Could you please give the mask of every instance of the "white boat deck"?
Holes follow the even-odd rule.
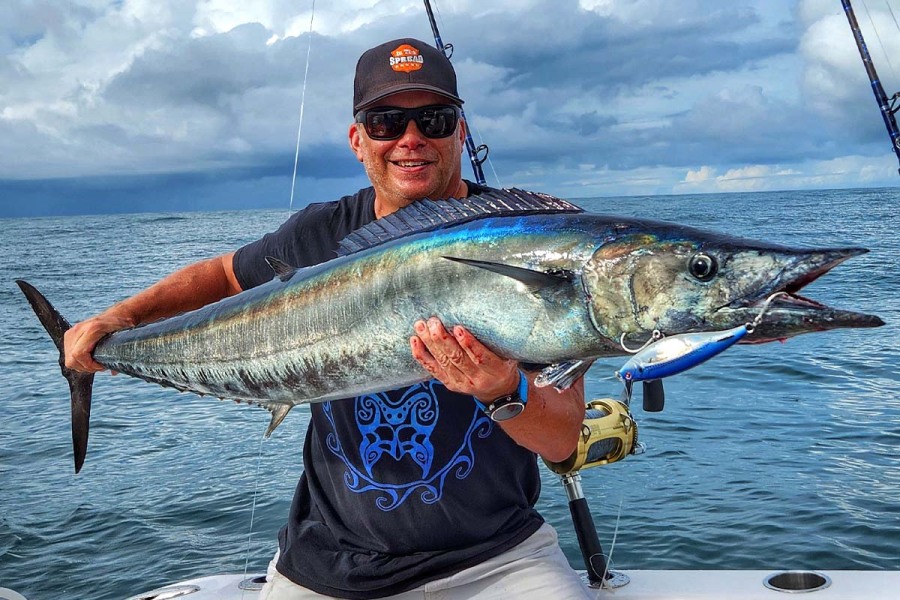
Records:
[[[772,600],[793,597],[798,593],[805,600],[895,600],[900,597],[900,571],[816,571],[830,579],[830,585],[817,591],[799,592],[786,592],[769,589],[762,583],[768,576],[779,571],[748,570],[744,571],[730,570],[713,571],[691,570],[658,571],[650,570],[623,571],[631,579],[629,584],[614,590],[597,590],[597,598],[613,600]],[[260,585],[262,575],[249,575],[249,589],[241,589],[241,583],[246,578],[238,573],[199,578],[182,582],[133,596],[127,600],[160,600],[164,598],[183,598],[187,600],[255,600]],[[5,600],[1,589],[0,600]]]
[[[900,595],[900,571],[816,571],[832,580],[827,588],[806,592],[786,592],[769,589],[763,583],[764,579],[777,571],[750,570],[742,571],[733,570],[713,571],[683,570],[664,571],[625,571],[631,579],[629,584],[612,592],[598,591],[598,598],[608,598],[618,600],[700,600],[724,599],[733,600],[770,600],[798,596],[811,600],[863,600],[896,600]]]

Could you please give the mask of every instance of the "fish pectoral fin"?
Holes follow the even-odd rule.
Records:
[[[272,415],[270,423],[266,430],[265,435],[266,438],[270,437],[271,433],[278,427],[294,405],[278,404],[276,405],[269,405],[265,407],[270,410]]]
[[[548,288],[554,288],[562,284],[572,282],[573,274],[567,271],[551,272],[538,271],[521,267],[486,261],[447,256],[443,256],[444,259],[480,268],[514,279],[524,284],[533,294]]]
[[[575,360],[551,365],[545,368],[539,373],[534,382],[537,387],[546,387],[552,385],[558,391],[562,391],[568,389],[580,378],[587,372],[593,363],[595,359],[588,359],[584,360]]]
[[[287,281],[297,272],[298,268],[290,265],[276,258],[266,255],[265,260],[274,271],[277,277],[282,281]]]

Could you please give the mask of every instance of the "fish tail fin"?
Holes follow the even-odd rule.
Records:
[[[65,367],[65,355],[63,341],[64,334],[72,326],[36,288],[23,280],[16,280],[16,283],[22,291],[40,321],[59,350],[59,362],[62,373],[69,385],[71,400],[72,433],[75,469],[76,474],[80,471],[85,459],[88,439],[92,389],[94,374],[80,372]]]

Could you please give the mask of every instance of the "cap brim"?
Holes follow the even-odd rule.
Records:
[[[354,112],[369,107],[387,97],[394,94],[409,91],[422,91],[435,93],[446,98],[459,105],[465,103],[462,99],[452,94],[448,93],[444,90],[435,86],[405,82],[379,90],[377,94],[367,99],[354,107]]]

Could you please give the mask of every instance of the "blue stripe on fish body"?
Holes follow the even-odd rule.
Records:
[[[729,348],[747,335],[748,329],[746,324],[729,330],[701,333],[681,334],[664,338],[652,344],[632,357],[616,374],[620,379],[633,382],[660,379],[674,375],[693,368]]]

